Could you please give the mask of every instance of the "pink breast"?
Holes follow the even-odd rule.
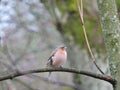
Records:
[[[53,58],[53,65],[52,63],[53,67],[57,67],[62,66],[65,62],[67,58],[66,52],[63,53],[59,52],[61,53],[56,53],[56,54]]]

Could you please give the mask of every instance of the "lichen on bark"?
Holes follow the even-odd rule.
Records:
[[[115,0],[97,0],[98,2],[99,13],[100,17],[102,30],[103,32],[105,45],[106,47],[107,54],[109,61],[111,75],[117,80],[117,84],[115,89],[114,87],[114,90],[120,90],[120,76],[119,78],[120,74],[120,57],[119,59],[120,53],[120,32],[119,21],[117,13],[117,9],[116,7]]]

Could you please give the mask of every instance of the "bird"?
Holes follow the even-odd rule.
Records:
[[[62,68],[62,65],[66,62],[67,58],[67,53],[66,48],[68,47],[64,46],[60,46],[54,50],[53,51],[49,58],[48,59],[47,65],[48,67],[57,68]],[[50,71],[48,77],[49,78],[51,74],[51,73]]]

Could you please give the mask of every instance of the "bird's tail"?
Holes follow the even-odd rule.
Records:
[[[47,80],[50,80],[51,72],[50,71],[47,78],[49,79]]]
[[[47,77],[48,80],[50,80],[51,73],[50,71]],[[50,62],[47,62],[46,67],[50,67]]]
[[[47,67],[51,67],[53,60],[52,61],[52,56],[48,59],[47,66]],[[47,80],[50,80],[51,72],[50,71],[47,78],[49,79]]]

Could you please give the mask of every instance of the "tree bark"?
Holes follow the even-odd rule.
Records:
[[[120,33],[119,20],[118,16],[117,11],[115,0],[97,0],[98,4],[100,18],[102,30],[104,38],[104,40],[106,48],[108,59],[109,60],[110,72],[113,78],[115,78],[117,81],[116,86],[112,87],[115,89],[113,90],[120,90],[120,57],[119,59],[120,53]]]

